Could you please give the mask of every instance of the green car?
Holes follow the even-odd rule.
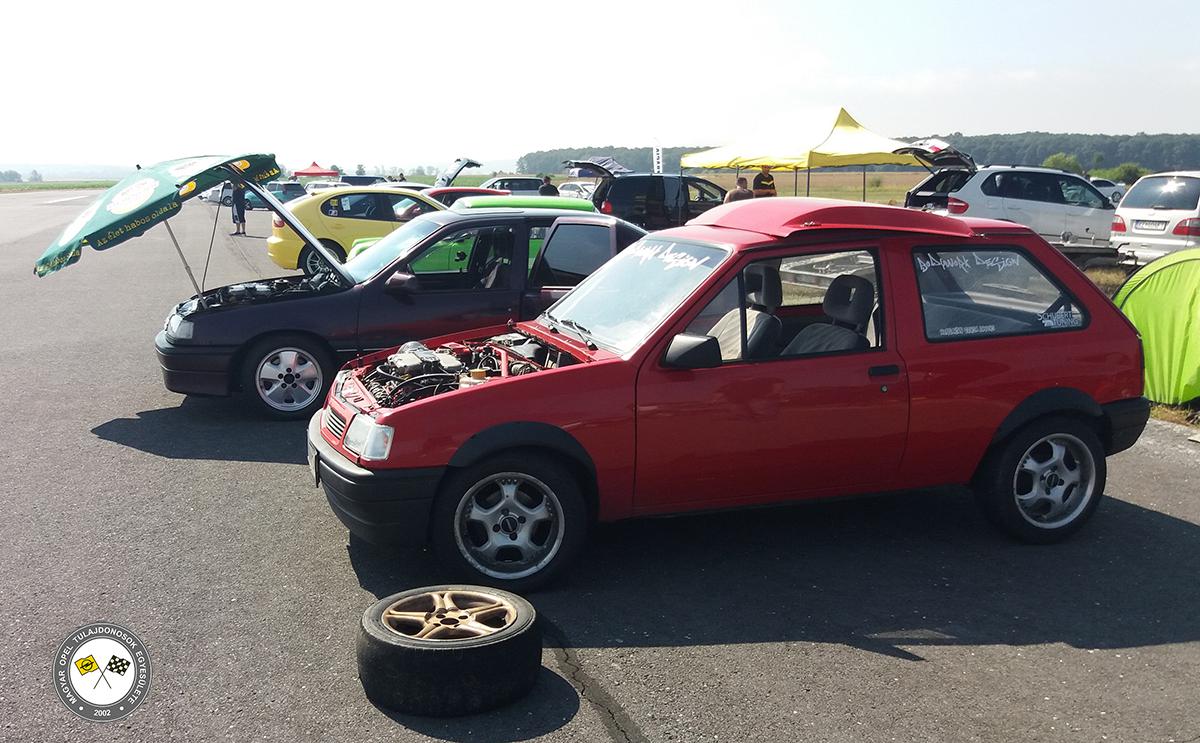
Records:
[[[597,209],[590,201],[568,197],[530,196],[479,196],[458,199],[451,208],[458,211],[509,208],[538,208],[567,209],[577,211],[595,213]],[[453,270],[454,264],[465,259],[466,249],[456,250],[453,244],[447,244],[444,248],[430,253],[421,258],[413,267],[425,271],[444,271]],[[363,238],[353,242],[347,258],[349,260],[367,249],[382,238]],[[531,236],[529,243],[529,266],[531,267],[542,246],[542,239]]]

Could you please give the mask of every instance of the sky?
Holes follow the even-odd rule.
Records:
[[[394,165],[443,164],[460,155],[510,163],[527,151],[576,146],[720,145],[759,131],[784,132],[833,107],[844,106],[863,124],[886,136],[1037,131],[1112,133],[1200,132],[1200,57],[1189,40],[1200,19],[1200,2],[1160,1],[1140,20],[1137,3],[1009,0],[1002,2],[820,2],[476,2],[472,0],[320,2],[62,2],[12,2],[5,8],[5,74],[0,113],[0,161],[124,165],[205,153],[272,151],[284,165]]]

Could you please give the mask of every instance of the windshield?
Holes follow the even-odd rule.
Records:
[[[728,255],[728,251],[717,247],[652,238],[645,238],[625,249],[539,317],[539,323],[579,337],[620,355],[631,352],[712,273]]]
[[[379,272],[437,230],[440,225],[435,221],[418,217],[410,221],[347,261],[342,268],[353,277],[356,283],[362,283]]]
[[[1121,202],[1122,209],[1129,208],[1171,210],[1195,210],[1200,200],[1200,179],[1187,177],[1148,177],[1139,181],[1125,196]]]

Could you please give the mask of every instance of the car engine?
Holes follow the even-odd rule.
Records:
[[[379,406],[392,408],[433,395],[483,383],[496,379],[527,374],[577,363],[574,357],[521,333],[515,332],[489,338],[481,342],[451,343],[431,349],[416,341],[406,343],[379,364],[361,373],[358,380]]]

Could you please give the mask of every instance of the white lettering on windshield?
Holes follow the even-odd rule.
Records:
[[[690,271],[706,265],[711,257],[698,258],[684,251],[674,249],[674,243],[643,243],[630,247],[629,252],[643,264],[649,260],[656,259],[662,262],[667,270],[679,268],[684,268]]]

